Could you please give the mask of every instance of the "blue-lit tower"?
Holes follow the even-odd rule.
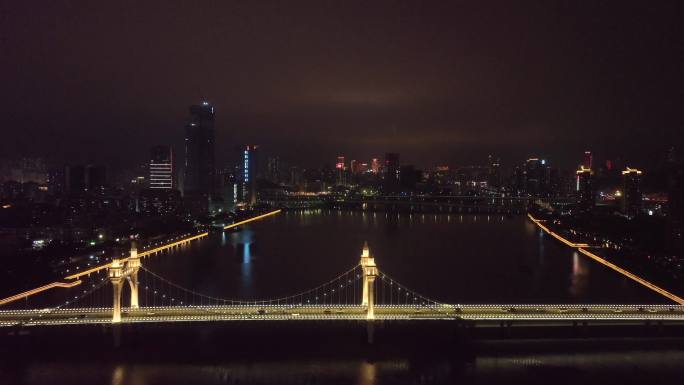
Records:
[[[239,175],[240,175],[238,196],[239,201],[245,204],[253,205],[257,202],[256,180],[256,176],[258,168],[258,145],[246,145],[241,148],[241,160],[239,165],[240,171]]]

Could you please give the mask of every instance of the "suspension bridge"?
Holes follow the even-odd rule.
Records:
[[[335,277],[313,288],[284,297],[252,300],[218,297],[201,293],[176,283],[145,267],[141,258],[150,254],[150,250],[139,253],[134,240],[127,258],[113,259],[110,263],[66,277],[69,282],[58,282],[18,294],[0,301],[0,305],[10,304],[48,290],[70,290],[68,299],[55,307],[0,310],[0,327],[20,327],[24,326],[180,322],[255,321],[295,321],[314,320],[337,321],[408,321],[437,320],[470,322],[478,326],[519,324],[532,325],[586,324],[592,323],[628,325],[657,324],[684,324],[684,307],[675,300],[672,305],[556,304],[448,304],[426,297],[403,285],[379,268],[366,242],[363,247],[358,264]],[[192,234],[182,240],[172,239],[168,244],[176,244],[196,239],[205,235]],[[165,244],[154,248],[163,249]]]

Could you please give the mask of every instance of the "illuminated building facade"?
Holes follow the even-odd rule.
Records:
[[[629,217],[634,217],[638,215],[641,210],[642,206],[641,177],[642,172],[640,170],[627,167],[622,173],[623,181],[622,204],[622,212]]]
[[[338,155],[337,160],[335,167],[336,177],[336,184],[339,185],[346,185],[346,176],[345,157],[343,156],[339,156]]]
[[[258,146],[254,145],[244,145],[241,150],[241,160],[239,165],[240,173],[239,186],[238,191],[239,201],[246,204],[253,205],[257,202],[256,180],[256,176],[258,168]]]
[[[379,158],[372,158],[370,167],[371,171],[375,174],[379,174],[381,165],[380,166],[380,162]]]
[[[172,148],[169,146],[153,146],[150,151],[149,176],[149,187],[152,189],[173,189],[174,187],[173,172],[174,174]]]

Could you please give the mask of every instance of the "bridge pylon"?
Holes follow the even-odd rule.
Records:
[[[122,286],[124,277],[123,272],[123,266],[119,259],[115,258],[108,269],[109,278],[112,284],[113,288],[113,310],[112,323],[117,323],[121,322],[121,298]]]
[[[121,301],[124,279],[129,283],[130,291],[130,308],[139,308],[139,301],[138,292],[139,286],[138,275],[141,265],[140,258],[137,252],[137,244],[132,240],[129,258],[123,263],[118,258],[114,258],[108,269],[109,277],[113,287],[113,306],[112,323],[117,323],[121,322]]]
[[[139,308],[138,295],[139,282],[138,279],[138,272],[141,266],[140,259],[137,252],[137,245],[135,239],[131,243],[130,255],[128,260],[126,266],[128,273],[126,277],[129,283],[130,291],[130,308]]]
[[[360,263],[363,273],[363,288],[361,305],[367,307],[367,319],[374,319],[374,310],[375,288],[375,280],[378,274],[378,270],[373,257],[370,252],[367,242],[364,242],[364,244],[361,256]]]

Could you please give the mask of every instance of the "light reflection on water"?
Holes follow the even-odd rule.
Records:
[[[373,213],[320,210],[302,210],[286,212],[243,227],[238,231],[209,237],[186,248],[181,248],[144,262],[150,269],[175,282],[208,295],[223,298],[269,298],[314,287],[357,263],[363,242],[368,241],[381,270],[393,276],[403,284],[427,297],[451,303],[662,303],[663,299],[635,283],[625,281],[617,273],[601,268],[589,269],[593,262],[546,236],[523,216],[509,217],[494,215]]]
[[[108,363],[92,362],[70,363],[37,363],[29,364],[12,373],[6,370],[0,371],[0,378],[3,384],[21,383],[26,385],[53,384],[81,385],[86,384],[134,385],[219,384],[355,384],[362,385],[391,384],[492,383],[511,382],[531,384],[568,383],[591,383],[598,378],[612,378],[608,383],[634,384],[657,383],[676,383],[684,373],[681,363],[684,358],[684,352],[680,350],[636,350],[629,349],[572,353],[518,354],[482,354],[467,362],[446,358],[423,361],[402,358],[372,361],[361,359],[329,359],[325,360],[291,359],[218,363]]]

